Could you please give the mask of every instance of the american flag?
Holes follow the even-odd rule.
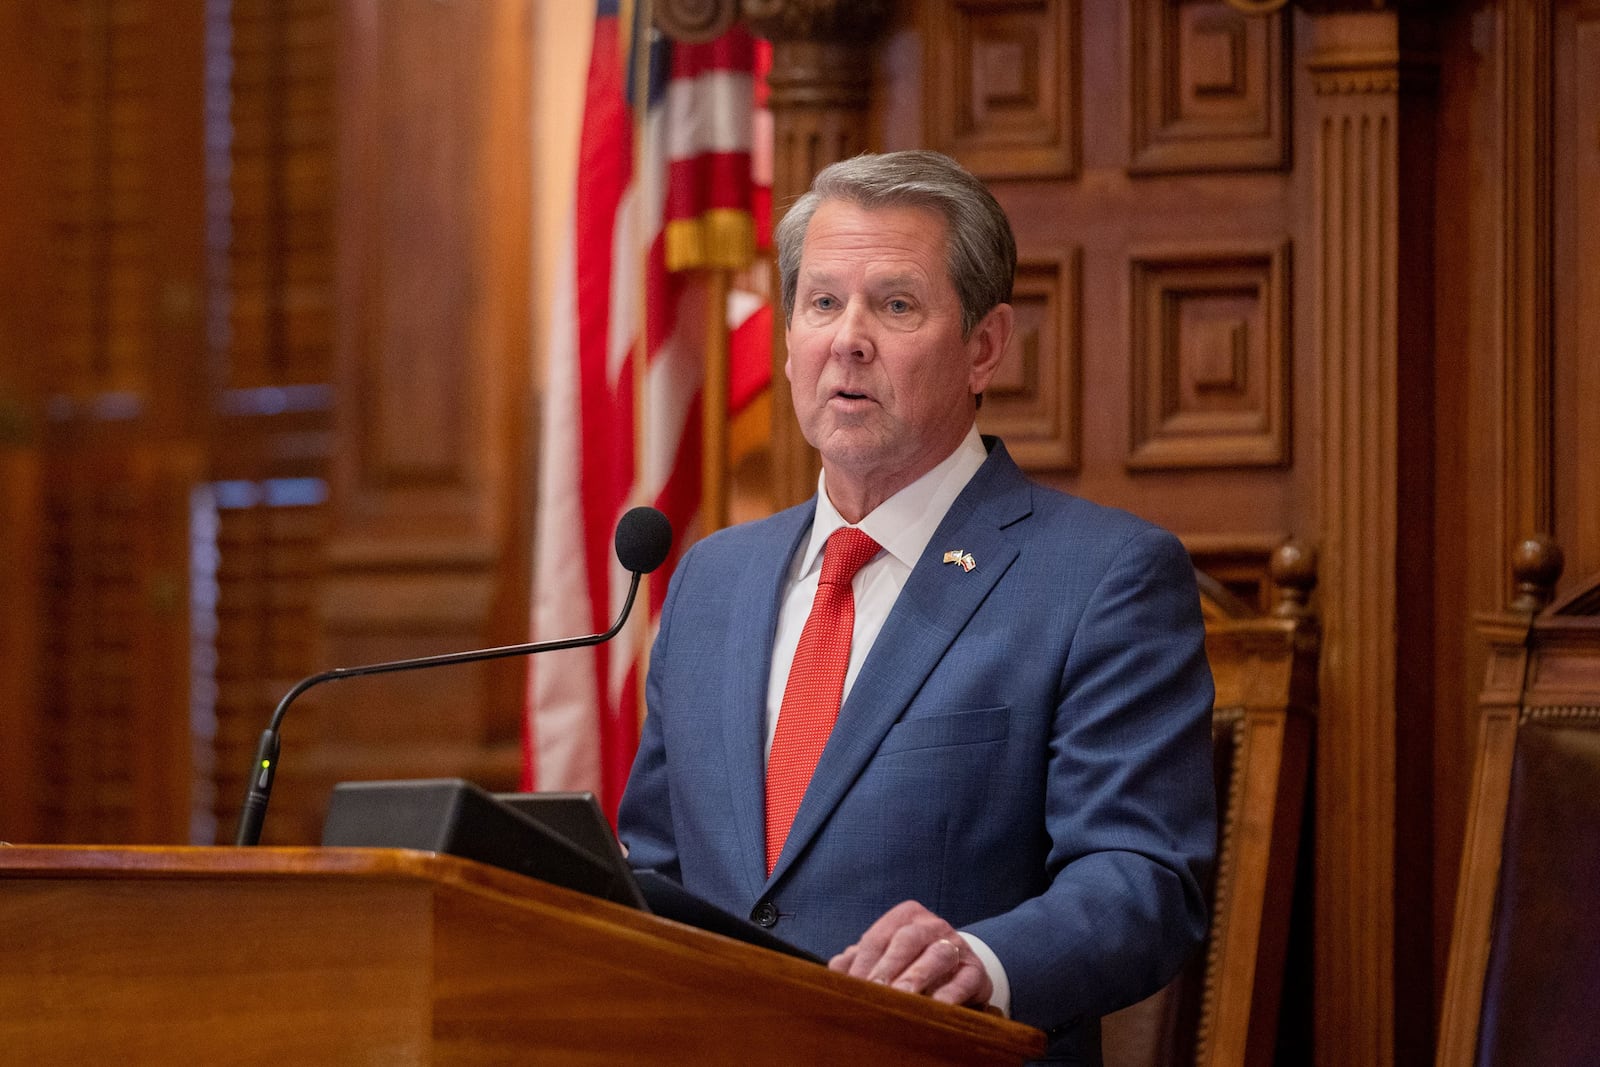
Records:
[[[708,315],[706,269],[736,270],[750,262],[756,239],[751,158],[757,43],[740,27],[707,44],[684,45],[650,38],[624,2],[599,0],[588,75],[573,212],[554,291],[539,453],[540,475],[534,551],[533,639],[542,640],[603,631],[619,610],[629,582],[611,549],[614,526],[628,507],[647,502],[666,512],[675,532],[674,552],[650,582],[652,622],[700,506],[700,396]],[[613,817],[637,743],[643,626],[631,625],[609,644],[530,658],[524,738],[524,788],[593,790]],[[769,373],[770,313],[759,296],[741,292],[729,302],[729,316],[736,325],[730,357],[731,400],[741,405],[765,387]],[[641,116],[634,101],[648,101]]]

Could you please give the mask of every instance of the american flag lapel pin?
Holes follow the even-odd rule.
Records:
[[[958,564],[964,572],[970,572],[975,568],[976,564],[972,555],[959,548],[946,551],[943,557],[943,564]]]

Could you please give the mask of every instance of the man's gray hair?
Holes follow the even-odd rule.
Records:
[[[783,310],[787,322],[793,314],[802,248],[810,221],[821,203],[831,200],[850,202],[864,209],[915,207],[930,209],[946,219],[947,271],[962,303],[962,334],[966,337],[993,307],[1011,300],[1016,264],[1015,239],[1007,218],[997,201],[982,183],[948,156],[928,150],[910,150],[879,154],[865,154],[831,164],[817,175],[809,190],[790,207],[775,231]]]

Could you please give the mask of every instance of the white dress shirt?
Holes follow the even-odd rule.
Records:
[[[952,504],[988,456],[975,424],[952,454],[922,476],[880,504],[856,525],[884,549],[858,571],[851,582],[856,614],[843,694],[847,698],[862,665],[913,569]],[[816,512],[809,537],[792,561],[778,620],[767,698],[766,749],[769,755],[785,689],[800,637],[815,598],[825,541],[838,529],[847,525],[827,495],[825,472],[818,479]],[[979,939],[964,933],[960,934],[989,973],[994,989],[990,1004],[1009,1016],[1009,983],[1002,965],[991,949]]]

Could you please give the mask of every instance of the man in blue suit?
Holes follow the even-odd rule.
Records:
[[[1213,695],[1191,562],[1175,537],[1139,519],[1029,482],[998,440],[978,436],[974,413],[1013,332],[1014,236],[994,197],[951,159],[926,151],[857,157],[828,167],[784,218],[777,235],[792,398],[801,430],[823,459],[817,495],[807,504],[708,536],[685,555],[671,581],[648,676],[648,714],[618,824],[632,864],[664,872],[701,896],[829,959],[831,968],[952,1003],[994,1007],[1049,1032],[1053,1058],[1098,1064],[1098,1017],[1156,991],[1204,938],[1215,829],[1209,720]]]

